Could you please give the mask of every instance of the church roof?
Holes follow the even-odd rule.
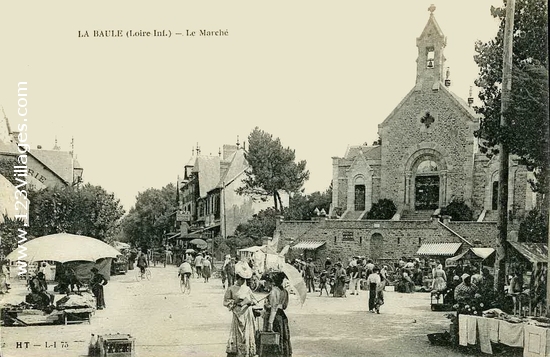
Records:
[[[368,160],[379,160],[381,157],[381,147],[378,145],[374,146],[360,145],[356,145],[354,146],[349,146],[346,151],[344,158],[348,160],[352,160],[356,157],[361,154]]]

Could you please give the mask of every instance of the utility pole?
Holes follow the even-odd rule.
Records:
[[[509,162],[509,149],[506,144],[501,142],[499,146],[499,155],[500,159],[499,174],[499,190],[498,225],[498,235],[496,247],[495,273],[496,273],[495,285],[497,293],[503,293],[505,284],[505,272],[507,252],[508,198]],[[504,115],[508,109],[511,95],[512,79],[513,30],[514,22],[515,0],[507,0],[503,49],[503,62],[500,124],[501,128],[507,126],[506,119]]]

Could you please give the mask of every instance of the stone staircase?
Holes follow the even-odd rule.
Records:
[[[415,220],[419,221],[423,221],[430,220],[434,210],[423,210],[419,211],[404,211],[401,216],[400,220],[413,221]]]
[[[346,220],[358,220],[360,219],[362,214],[366,212],[364,211],[347,211],[342,215],[341,219]]]

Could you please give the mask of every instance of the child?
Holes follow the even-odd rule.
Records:
[[[320,282],[320,296],[322,296],[322,293],[324,287],[328,297],[329,293],[327,287],[327,271],[325,270],[324,269],[321,273],[319,278]]]

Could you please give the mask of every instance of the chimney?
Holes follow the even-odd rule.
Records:
[[[448,87],[451,85],[450,74],[450,67],[447,67],[446,74],[446,78],[444,82],[445,86]]]

